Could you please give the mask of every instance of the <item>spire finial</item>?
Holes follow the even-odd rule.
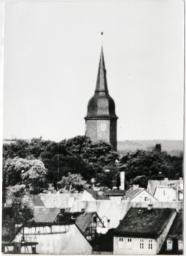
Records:
[[[103,47],[103,32],[101,32],[102,44],[102,49]]]

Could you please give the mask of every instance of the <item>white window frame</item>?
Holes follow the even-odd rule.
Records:
[[[170,239],[168,239],[167,242],[167,250],[172,250],[173,244],[172,240]]]
[[[151,249],[149,250],[153,249],[153,243],[151,239],[149,240],[148,241],[148,249]]]
[[[140,247],[139,245],[140,249],[144,249],[144,239],[140,239]]]
[[[130,238],[128,238],[127,243],[127,249],[132,249],[132,239]]]
[[[178,250],[183,250],[183,241],[182,240],[178,240]]]
[[[118,243],[119,248],[124,248],[124,238],[120,237],[119,236]]]

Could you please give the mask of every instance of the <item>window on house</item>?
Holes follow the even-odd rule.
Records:
[[[93,222],[96,222],[97,220],[97,216],[95,214],[93,217]]]
[[[127,249],[132,249],[132,239],[130,238],[129,237],[127,245]]]
[[[178,240],[178,250],[183,250],[183,241],[182,240]]]
[[[152,240],[148,240],[148,249],[152,249]]]
[[[144,240],[142,239],[140,239],[140,249],[144,249]]]
[[[167,242],[167,250],[172,250],[172,240],[168,239]]]
[[[165,195],[165,191],[163,191],[163,195]]]
[[[124,246],[124,239],[123,238],[119,238],[119,248],[123,248]]]
[[[145,201],[149,201],[149,198],[147,197],[145,197]]]

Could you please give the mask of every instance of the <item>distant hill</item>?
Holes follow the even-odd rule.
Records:
[[[124,141],[118,141],[118,143],[117,150],[120,155],[121,156],[125,154],[126,152],[135,151],[138,149],[149,150],[157,144],[161,144],[162,150],[162,151],[166,151],[169,154],[173,156],[181,156],[183,153],[183,141],[181,140],[128,140]]]

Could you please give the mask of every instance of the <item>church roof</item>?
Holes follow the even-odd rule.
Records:
[[[89,100],[88,107],[87,115],[84,119],[116,119],[118,118],[115,113],[115,103],[113,99],[110,96],[108,92],[107,80],[106,75],[105,63],[104,58],[103,49],[102,47],[101,52],[99,65],[98,72],[96,86],[95,93],[93,97]]]

